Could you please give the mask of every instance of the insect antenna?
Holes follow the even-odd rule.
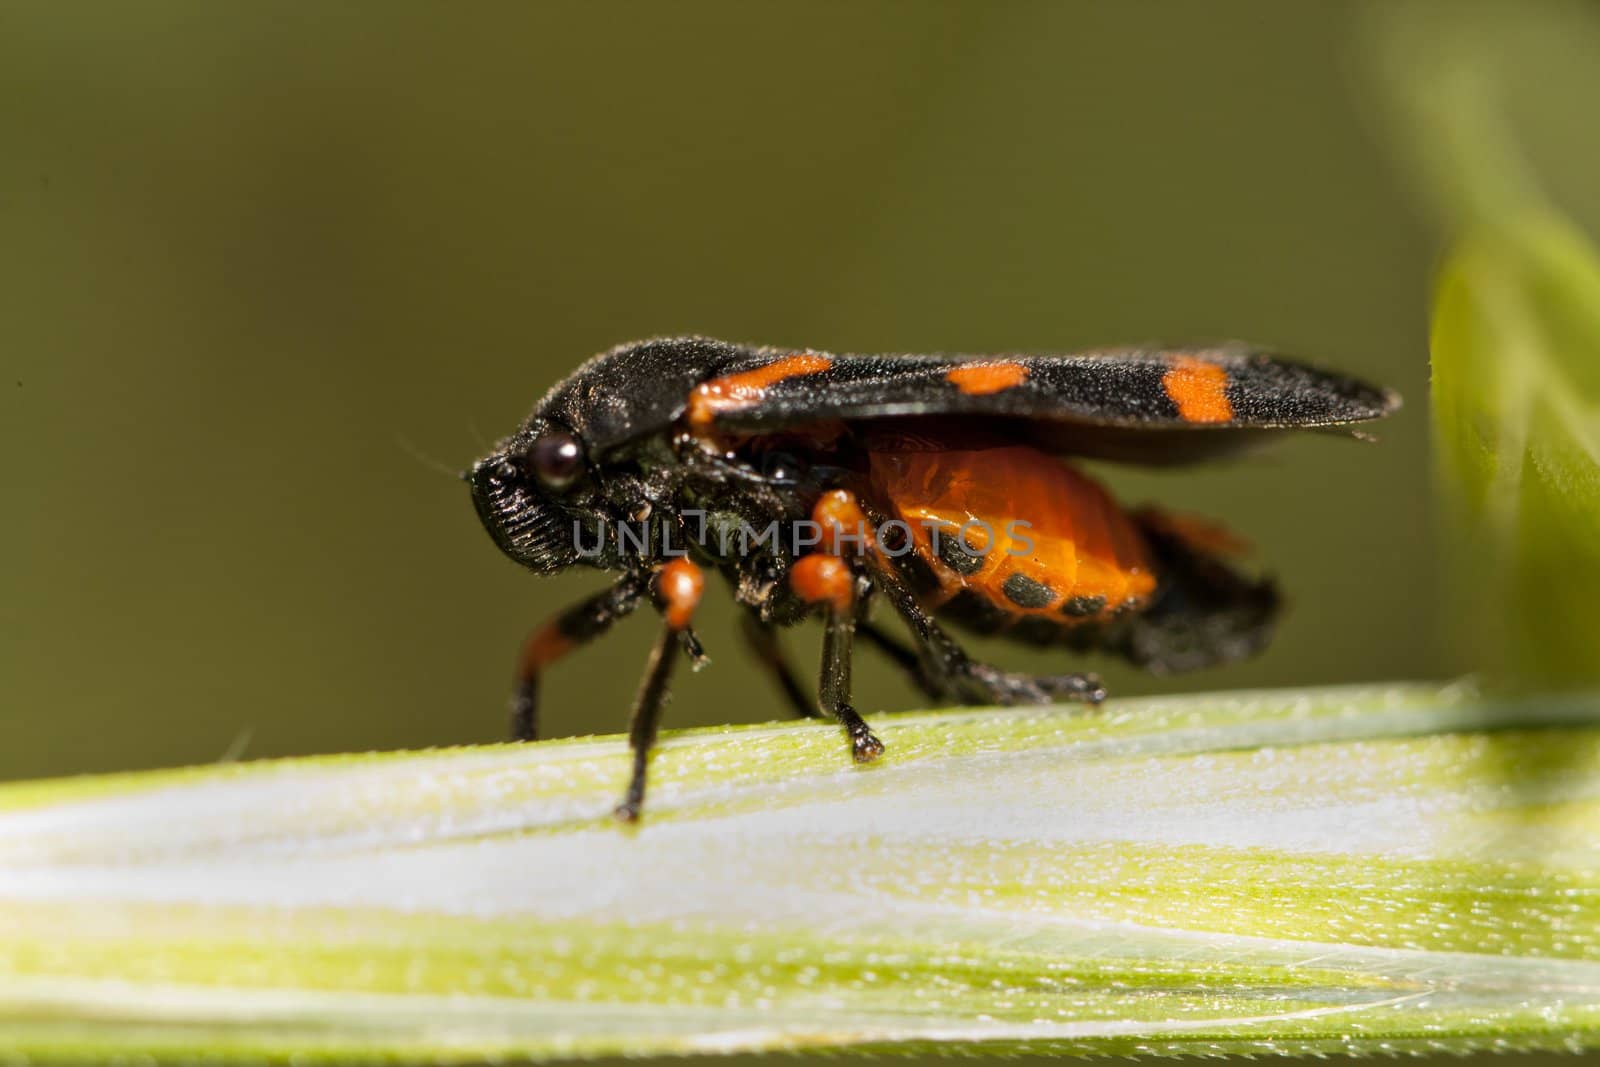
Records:
[[[425,453],[397,430],[394,435],[394,444],[424,467],[443,474],[450,478],[465,480],[469,477],[468,472],[457,470],[440,460]]]

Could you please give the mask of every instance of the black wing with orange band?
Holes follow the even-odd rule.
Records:
[[[1058,452],[1145,463],[1182,463],[1227,453],[1284,430],[1337,428],[1382,417],[1399,407],[1398,396],[1381,388],[1262,352],[1236,347],[1181,349],[1136,349],[1063,355],[965,356],[862,356],[770,351],[743,360],[691,391],[684,416],[695,431],[764,434],[832,421],[913,420],[919,425],[956,419],[964,427],[984,426]]]

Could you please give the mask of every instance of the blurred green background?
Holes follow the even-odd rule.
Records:
[[[1162,682],[1102,663],[1116,693],[1443,676],[1462,668],[1437,632],[1426,447],[1426,299],[1438,245],[1408,190],[1352,54],[1363,7],[1262,2],[1197,4],[539,5],[8,4],[0,8],[0,330],[3,499],[0,779],[299,753],[499,740],[512,656],[528,626],[603,581],[592,573],[536,580],[497,554],[453,477],[578,361],[617,342],[676,331],[837,351],[1050,350],[1149,340],[1248,339],[1397,387],[1411,402],[1372,445],[1314,436],[1215,470],[1109,475],[1123,495],[1216,514],[1249,536],[1293,600],[1276,643],[1256,662]],[[546,690],[549,733],[620,730],[654,627],[641,616],[555,673]],[[725,598],[715,598],[701,629],[715,666],[680,681],[670,726],[772,718],[780,706],[740,651]],[[863,711],[913,707],[917,698],[868,653],[857,670]],[[978,644],[1004,663],[1066,669],[1061,657]],[[809,674],[817,636],[790,640]]]

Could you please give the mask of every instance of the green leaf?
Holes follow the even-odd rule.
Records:
[[[1458,581],[1467,594],[1461,615],[1489,624],[1480,636],[1484,664],[1506,680],[1527,686],[1590,685],[1600,680],[1600,451],[1600,262],[1583,236],[1554,217],[1536,215],[1481,228],[1459,245],[1441,276],[1434,317],[1432,342],[1435,442],[1443,480],[1460,505],[1455,527],[1466,550],[1458,552]]]
[[[852,767],[835,729],[812,723],[669,734],[654,761],[651,806],[637,831],[609,819],[629,761],[619,739],[251,764],[0,788],[0,1057],[71,1061],[273,1058],[300,1062],[451,1061],[813,1047],[1042,1049],[1066,1052],[1177,1052],[1590,1047],[1600,1043],[1600,700],[1580,697],[1489,704],[1461,689],[1399,686],[1122,702],[1102,715],[1043,710],[967,711],[881,717],[889,757],[880,767]]]
[[[1585,135],[1591,123],[1572,93],[1600,93],[1591,58],[1600,38],[1583,8],[1570,5],[1421,4],[1377,6],[1372,49],[1397,121],[1395,141],[1454,247],[1439,276],[1432,322],[1433,424],[1437,464],[1450,523],[1444,550],[1456,572],[1451,612],[1486,678],[1528,690],[1600,684],[1600,399],[1600,261],[1590,240],[1554,207],[1518,137],[1526,128],[1549,168],[1572,157],[1557,150],[1562,119],[1576,120],[1564,141]],[[1563,57],[1580,57],[1565,80],[1553,76]]]

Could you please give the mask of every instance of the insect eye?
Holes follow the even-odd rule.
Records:
[[[536,440],[531,451],[531,459],[533,472],[541,484],[550,489],[563,490],[573,485],[584,471],[584,458],[581,444],[576,437],[566,432],[554,431],[543,435]]]

